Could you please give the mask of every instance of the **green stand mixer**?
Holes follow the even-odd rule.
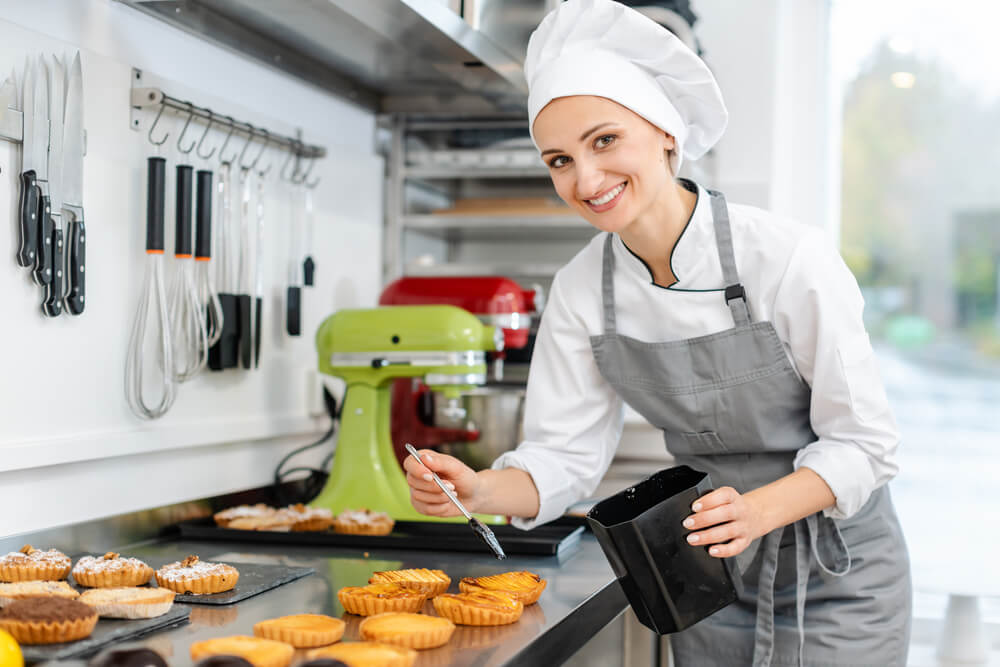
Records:
[[[397,520],[442,521],[466,521],[463,516],[445,519],[421,515],[411,505],[405,476],[395,456],[390,431],[390,387],[395,378],[420,378],[429,387],[451,397],[487,382],[486,351],[503,350],[503,331],[494,327],[483,325],[474,315],[458,307],[420,305],[341,310],[328,317],[321,325],[316,336],[320,372],[344,379],[346,383],[340,430],[331,472],[323,491],[309,504],[330,509],[336,513],[349,509],[366,508],[385,512]],[[480,517],[482,522],[503,523],[504,517]]]

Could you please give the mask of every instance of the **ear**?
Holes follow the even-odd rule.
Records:
[[[664,140],[663,147],[665,151],[670,151],[676,149],[676,142],[674,136],[668,133],[664,132]]]

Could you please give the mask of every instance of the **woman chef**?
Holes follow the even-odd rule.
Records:
[[[601,233],[557,273],[536,341],[527,390],[523,444],[477,473],[453,458],[433,452],[427,465],[452,485],[469,510],[515,516],[514,524],[526,529],[560,516],[567,506],[592,493],[610,464],[622,431],[624,402],[663,432],[667,450],[681,463],[709,473],[716,489],[696,501],[684,522],[690,544],[720,558],[736,557],[745,581],[743,598],[671,638],[676,665],[905,665],[910,627],[909,558],[886,483],[896,474],[897,433],[862,320],[863,301],[853,277],[823,233],[751,207],[728,204],[722,194],[675,177],[683,157],[699,158],[720,138],[728,118],[717,84],[704,63],[665,28],[612,0],[569,0],[548,15],[529,39],[526,63],[530,130],[560,197]],[[405,461],[413,506],[427,515],[458,514],[412,456]]]

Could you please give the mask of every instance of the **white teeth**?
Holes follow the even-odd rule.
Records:
[[[596,199],[587,200],[590,204],[598,206],[608,203],[616,197],[625,188],[625,183],[623,183],[618,186],[601,197]]]

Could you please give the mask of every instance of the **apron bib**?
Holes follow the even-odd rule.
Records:
[[[835,520],[818,513],[763,536],[735,558],[745,582],[741,599],[671,638],[676,667],[757,665],[876,666],[905,665],[910,629],[910,591],[908,554],[887,487],[878,488],[858,513],[847,520]],[[613,236],[608,233],[603,254],[602,285],[604,332],[590,340],[598,370],[625,401],[664,434],[666,448],[679,463],[710,473],[714,487],[731,486],[742,494],[791,473],[796,451],[817,439],[809,420],[811,390],[794,371],[771,321],[752,321],[736,268],[727,205],[722,194],[710,191],[714,229],[726,288],[724,295],[736,325],[730,330],[679,341],[647,343],[616,333]]]

